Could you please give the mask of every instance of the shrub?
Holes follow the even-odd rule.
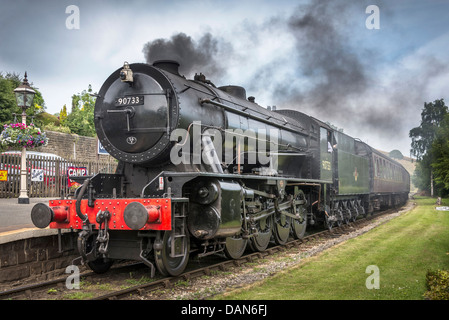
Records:
[[[425,298],[431,300],[449,300],[449,271],[439,270],[435,271],[428,271],[426,277],[426,283],[428,291],[424,295]]]

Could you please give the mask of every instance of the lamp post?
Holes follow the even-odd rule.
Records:
[[[27,78],[27,73],[25,72],[23,83],[18,87],[14,91],[17,103],[18,106],[22,108],[22,123],[26,125],[26,109],[32,105],[34,97],[36,92],[30,87]],[[29,198],[27,194],[27,180],[26,157],[26,147],[22,147],[21,160],[21,167],[20,174],[21,172],[20,188],[20,194],[18,200],[18,204],[29,204]]]

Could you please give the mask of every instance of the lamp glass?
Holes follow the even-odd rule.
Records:
[[[26,93],[24,96],[25,104],[27,108],[31,107],[32,104],[34,99],[34,92],[33,94],[31,93]]]
[[[22,92],[15,92],[16,100],[18,106],[21,107],[25,105],[24,102],[24,93]]]
[[[18,106],[27,108],[31,107],[32,104],[34,99],[35,91],[31,89],[25,88],[19,88],[15,90],[16,101]]]

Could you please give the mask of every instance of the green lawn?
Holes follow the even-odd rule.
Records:
[[[278,299],[282,300],[319,299],[337,299],[368,300],[377,299],[384,300],[423,299],[423,295],[426,291],[426,274],[428,270],[449,269],[449,211],[435,211],[435,199],[419,198],[415,209],[396,218],[356,238],[328,250],[317,256],[305,260],[301,265],[294,267],[254,285],[215,297],[215,299],[238,299],[242,300],[255,299]],[[368,284],[377,284],[372,278],[376,275],[370,270],[366,273],[368,266],[374,266],[378,268],[379,289],[368,289],[366,283],[369,276]],[[449,205],[447,199],[443,205]]]

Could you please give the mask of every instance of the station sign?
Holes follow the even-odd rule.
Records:
[[[97,140],[98,144],[97,142],[98,149],[97,147],[97,154],[102,155],[109,155],[109,154],[103,146],[99,140]]]
[[[67,175],[68,177],[73,176],[86,176],[87,174],[87,168],[85,167],[81,167],[69,166],[67,170]],[[68,179],[68,186],[69,188],[73,186],[79,186],[79,184],[69,178]]]
[[[44,179],[44,170],[42,169],[32,169],[31,172],[31,181],[36,182],[42,182]]]

